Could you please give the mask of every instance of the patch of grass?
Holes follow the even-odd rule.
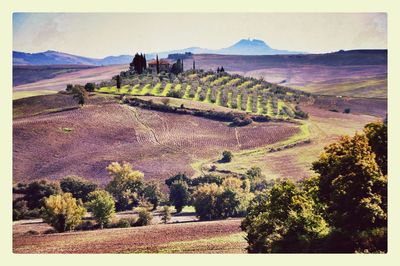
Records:
[[[232,108],[232,92],[230,92],[232,91],[228,92],[227,106],[228,108]]]
[[[61,130],[61,131],[66,134],[72,133],[74,130],[73,128],[65,127],[59,129]]]
[[[252,111],[252,97],[253,99],[252,95],[248,95],[246,105],[246,112],[247,112],[251,113]]]
[[[161,253],[184,253],[188,251],[206,250],[210,245],[222,245],[222,249],[225,245],[232,244],[246,244],[245,233],[241,232],[242,233],[238,233],[210,238],[205,238],[196,240],[188,241],[172,242],[162,248],[157,252]]]
[[[200,101],[200,93],[202,89],[203,88],[199,86],[196,91],[194,99],[196,101]]]
[[[133,86],[131,90],[131,94],[134,95],[135,95],[139,94],[140,90],[140,86],[141,85],[137,84]]]
[[[152,89],[150,93],[153,95],[159,95],[160,93],[161,84],[159,81]]]
[[[55,94],[57,93],[57,91],[45,90],[36,90],[32,91],[14,91],[13,94],[13,100],[14,100],[31,97],[36,96],[44,95]]]
[[[185,89],[185,92],[183,98],[186,99],[190,99],[190,95],[191,85],[187,85]]]
[[[140,93],[138,94],[143,95],[147,95],[145,94],[150,93],[151,87],[151,85],[150,84],[146,84],[142,89]]]
[[[212,104],[211,99],[211,92],[212,92],[211,88],[208,88],[206,94],[206,96],[204,102],[211,104]]]
[[[222,93],[221,88],[219,88],[216,94],[216,105],[222,106],[221,97],[222,99]]]
[[[237,109],[240,110],[241,110],[242,102],[243,97],[242,94],[239,93],[237,96]]]
[[[161,96],[166,96],[168,94],[172,87],[172,84],[171,83],[167,83],[164,88],[163,93],[162,91]]]
[[[257,99],[257,114],[261,114],[259,115],[263,114],[262,100],[262,96],[258,96]]]

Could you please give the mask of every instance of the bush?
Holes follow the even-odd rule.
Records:
[[[96,86],[95,85],[94,83],[86,83],[84,87],[86,91],[91,92],[93,92],[94,91]]]
[[[145,208],[140,208],[142,207],[136,209],[136,210],[138,213],[138,219],[136,223],[137,226],[146,226],[151,224],[153,217],[151,213]]]
[[[221,185],[223,181],[221,177],[217,175],[213,174],[207,174],[193,179],[192,181],[192,185],[194,186],[198,186],[204,184],[209,184],[214,183],[218,185]]]
[[[27,206],[27,201],[23,200],[17,200],[13,201],[13,220],[18,220],[26,218],[26,216],[29,210]]]
[[[232,152],[228,151],[223,151],[222,156],[221,162],[225,162],[226,163],[231,162],[231,161],[233,157],[233,156]]]
[[[164,205],[161,211],[161,220],[165,225],[171,218],[171,209],[170,207],[166,205],[165,207]]]
[[[79,205],[76,199],[72,197],[72,193],[64,193],[57,195],[53,195],[48,198],[45,198],[44,203],[44,207],[42,208],[43,216],[43,220],[50,225],[55,228],[58,232],[62,232],[72,230],[76,227],[81,223],[82,219],[86,212],[86,210],[83,206]]]
[[[170,192],[169,199],[172,205],[174,205],[175,208],[178,214],[181,212],[184,206],[188,204],[190,200],[190,195],[189,188],[186,182],[185,182],[181,180],[177,180],[172,183],[170,187],[169,186]]]
[[[60,186],[63,192],[66,193],[71,193],[75,199],[82,199],[83,202],[86,202],[88,200],[88,196],[91,192],[96,190],[97,186],[98,185],[92,182],[88,181],[87,181],[80,177],[76,176],[68,176],[60,180]]]
[[[113,198],[107,191],[103,190],[92,191],[88,196],[88,200],[87,204],[88,208],[92,213],[92,215],[102,229],[104,225],[107,225],[115,213],[115,203]]]
[[[83,231],[88,230],[92,230],[97,228],[98,227],[95,221],[91,220],[84,220],[81,224],[76,227],[75,230],[81,230]]]
[[[345,113],[347,114],[351,112],[351,109],[349,108],[345,108],[344,110],[344,114]]]
[[[131,227],[131,223],[130,220],[129,220],[125,218],[121,218],[123,219],[119,219],[117,225],[118,228],[126,228]]]
[[[30,230],[26,232],[26,235],[39,235],[39,232],[35,230]]]
[[[153,205],[153,210],[155,210],[159,204],[163,197],[163,195],[160,189],[160,187],[159,182],[155,181],[150,181],[145,184],[143,191],[143,195],[146,200]]]
[[[179,91],[176,91],[172,90],[168,92],[166,96],[169,97],[177,98],[181,98],[183,97],[183,93]]]
[[[13,193],[20,194],[24,195],[19,199],[26,201],[26,204],[29,209],[30,210],[38,208],[40,209],[43,205],[44,198],[60,193],[61,189],[57,183],[52,183],[45,180],[36,181],[26,184],[20,183],[16,185],[13,189]]]
[[[165,180],[165,184],[169,187],[176,181],[182,181],[186,183],[187,185],[191,185],[192,180],[188,177],[187,176],[187,175],[182,173],[178,173],[177,175],[172,176]]]

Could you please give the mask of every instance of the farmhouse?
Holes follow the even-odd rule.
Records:
[[[159,62],[159,70],[160,72],[164,71],[166,72],[170,71],[171,67],[171,62],[169,60],[165,59],[160,59]],[[151,60],[148,64],[148,68],[154,72],[157,71],[157,61],[155,60]]]

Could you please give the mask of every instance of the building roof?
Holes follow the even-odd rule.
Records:
[[[159,59],[159,65],[168,65],[172,63],[168,60],[164,59]],[[155,65],[157,64],[156,61],[157,60],[152,60],[147,64],[150,65]]]

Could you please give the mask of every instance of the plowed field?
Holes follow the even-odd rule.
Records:
[[[32,110],[38,111],[33,103],[28,109],[20,108],[19,102],[15,102],[14,107],[21,110],[13,122],[13,158],[14,182],[42,179],[59,179],[67,175],[75,174],[98,182],[103,184],[108,182],[107,174],[105,169],[107,165],[114,161],[126,161],[132,163],[134,168],[144,172],[146,179],[156,179],[163,180],[173,174],[180,172],[193,173],[190,164],[200,159],[214,158],[226,150],[236,151],[264,146],[287,139],[299,131],[298,126],[291,123],[256,123],[243,127],[231,127],[224,123],[199,117],[146,110],[119,104],[111,100],[104,99],[80,108],[63,111],[58,108],[53,112],[43,110],[32,116]],[[54,101],[54,97],[66,95],[40,96]],[[44,106],[44,99],[38,103]]]

